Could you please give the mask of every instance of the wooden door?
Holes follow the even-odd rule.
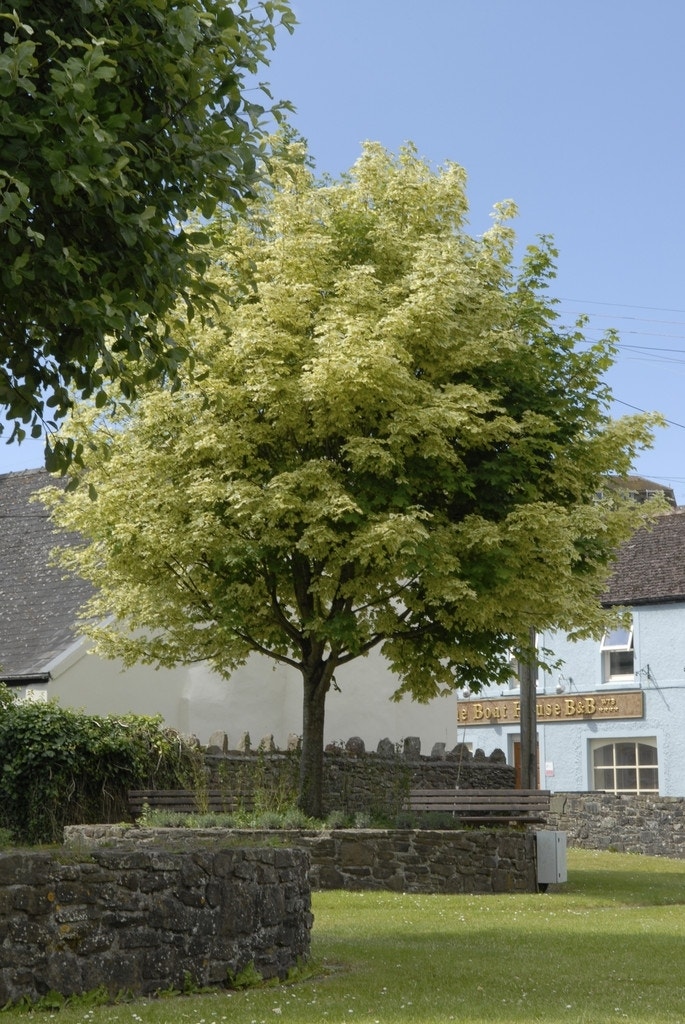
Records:
[[[515,787],[519,789],[522,788],[521,783],[521,744],[520,740],[514,740],[513,749],[515,773]],[[540,771],[539,748],[539,744],[536,744],[537,760],[537,787],[540,788]]]

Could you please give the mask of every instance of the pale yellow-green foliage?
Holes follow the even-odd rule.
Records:
[[[626,502],[595,502],[603,475],[626,473],[637,450],[649,443],[652,419],[643,415],[611,421],[602,374],[612,359],[612,340],[583,347],[581,329],[557,331],[553,304],[543,292],[553,274],[554,250],[546,239],[528,250],[520,269],[514,266],[513,204],[497,207],[490,231],[478,239],[465,233],[465,174],[455,164],[433,171],[408,147],[395,157],[372,143],[342,180],[318,183],[304,164],[285,151],[273,166],[274,183],[243,222],[213,227],[217,242],[211,274],[222,294],[210,321],[193,320],[183,330],[197,362],[179,390],[152,387],[131,410],[104,421],[99,411],[80,410],[69,427],[85,444],[86,486],[46,497],[60,525],[79,530],[89,543],[65,552],[63,562],[93,580],[99,592],[88,609],[89,629],[104,654],[168,664],[202,658],[227,675],[255,649],[304,669],[325,662],[331,670],[379,644],[405,688],[421,699],[470,679],[477,684],[505,664],[504,651],[525,644],[530,626],[597,633],[604,621],[599,601],[613,550],[653,512]]]

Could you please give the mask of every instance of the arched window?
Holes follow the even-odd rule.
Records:
[[[592,789],[616,793],[659,793],[658,772],[658,756],[656,739],[651,738],[591,741]]]

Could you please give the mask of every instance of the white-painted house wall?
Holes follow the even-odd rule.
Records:
[[[67,707],[79,708],[90,714],[161,714],[167,725],[206,742],[214,731],[225,730],[233,747],[247,731],[255,747],[263,737],[273,735],[276,746],[284,750],[291,735],[302,735],[302,685],[298,672],[255,655],[227,681],[219,677],[202,664],[157,670],[150,666],[139,666],[123,671],[120,662],[104,660],[88,653],[86,641],[79,641],[47,668],[52,679],[46,685],[32,687]],[[337,689],[331,689],[327,697],[325,743],[345,741],[352,736],[361,736],[368,750],[375,750],[380,740],[386,737],[399,744],[408,736],[420,736],[423,753],[429,753],[435,743],[442,742],[450,749],[457,743],[456,698],[454,694],[423,705],[404,698],[398,704],[390,699],[398,683],[379,654],[372,654],[340,669],[336,676]]]

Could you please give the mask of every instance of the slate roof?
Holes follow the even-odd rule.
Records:
[[[77,578],[63,579],[63,571],[48,564],[50,551],[61,542],[74,538],[54,530],[43,505],[30,503],[30,497],[39,489],[56,482],[45,470],[38,469],[0,475],[0,679],[41,674],[53,659],[68,648],[76,638],[75,622],[78,610],[91,593],[90,585]]]
[[[603,598],[604,605],[637,605],[679,602],[685,601],[685,507],[659,516],[652,529],[640,530],[620,548],[615,563],[615,568]]]
[[[676,499],[674,490],[670,487],[660,484],[638,475],[628,475],[620,478],[613,478],[614,486],[618,486],[625,490],[628,490],[632,497],[639,502],[644,502],[649,497],[659,492],[673,508],[677,507]]]

